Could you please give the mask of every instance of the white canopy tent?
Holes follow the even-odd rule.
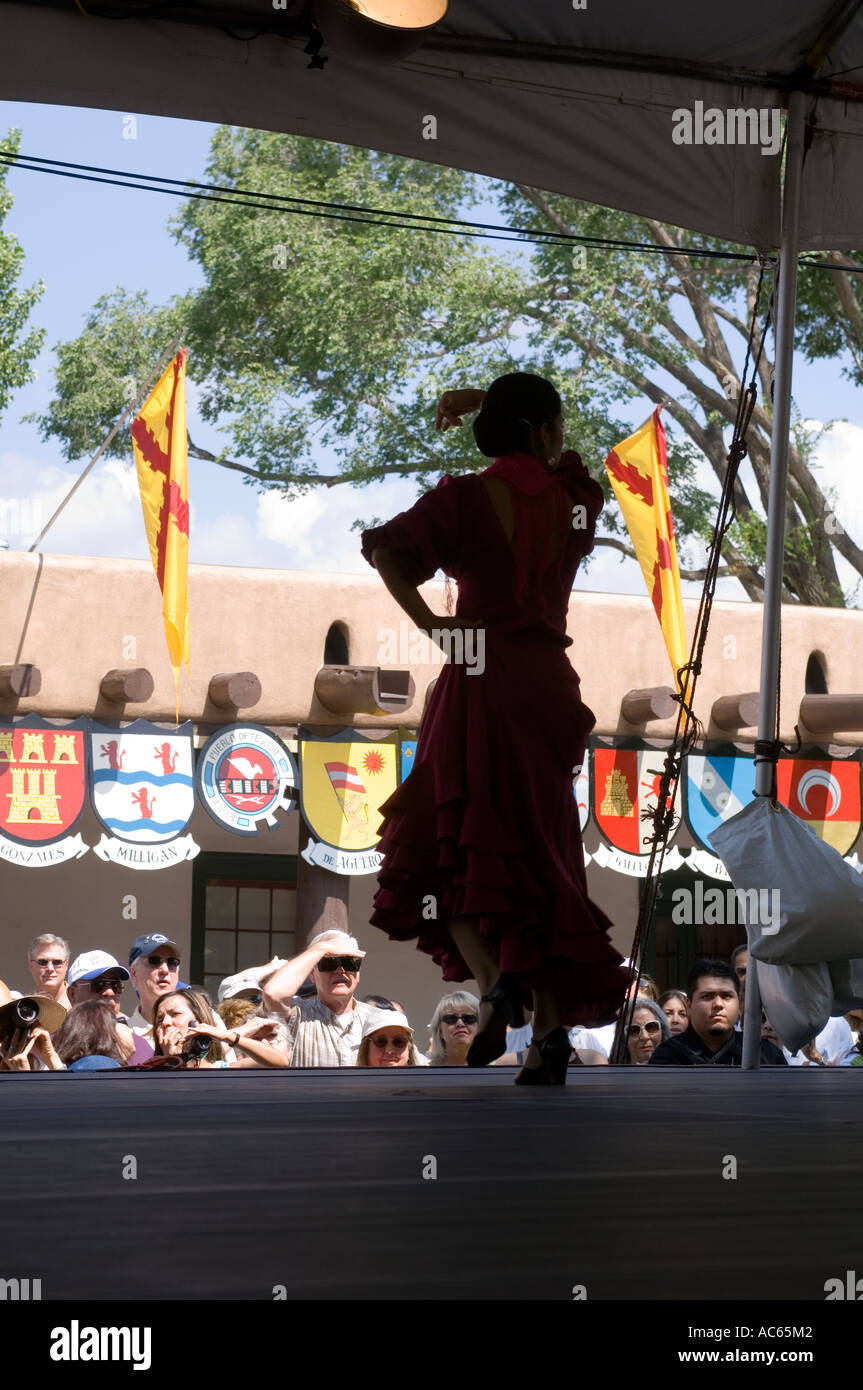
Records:
[[[863,240],[863,6],[853,0],[727,0],[721,5],[668,0],[650,6],[631,0],[574,8],[572,0],[451,0],[448,16],[410,58],[386,68],[361,67],[333,53],[321,70],[305,54],[309,0],[214,0],[191,3],[142,0],[0,0],[0,93],[4,99],[133,111],[298,133],[393,152],[533,185],[768,250],[780,241],[780,163],[755,144],[674,145],[671,113],[682,108],[769,109],[786,105],[789,91],[807,88],[808,147],[799,221],[801,248],[852,249]],[[437,139],[423,138],[423,116],[436,116]]]
[[[856,249],[863,240],[863,0],[727,0],[720,6],[672,0],[648,8],[641,0],[606,5],[583,0],[525,4],[523,0],[451,0],[449,14],[411,56],[390,67],[365,66],[333,51],[322,67],[309,50],[310,0],[216,0],[160,6],[151,0],[32,0],[27,4],[0,2],[0,94],[4,99],[133,111],[288,132],[386,151],[528,184],[769,251],[781,250],[759,739],[773,738],[778,681],[778,647],[797,255],[800,249]],[[752,986],[747,991],[745,1066],[757,1066],[760,999]],[[771,110],[788,112],[786,161],[764,147]],[[693,113],[693,143],[675,143],[680,111]],[[771,769],[758,767],[758,791],[768,790]],[[327,54],[324,8],[320,25]]]

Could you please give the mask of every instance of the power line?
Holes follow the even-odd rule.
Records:
[[[36,156],[0,151],[0,164],[36,172],[141,191],[163,193],[195,200],[232,204],[251,208],[399,230],[435,233],[537,245],[562,246],[571,245],[710,260],[751,263],[758,259],[756,252],[736,252],[690,246],[675,248],[655,243],[596,237],[582,234],[547,231],[426,214],[264,192],[240,187],[234,188],[100,167]],[[800,257],[798,263],[801,268],[862,274],[863,266],[825,262]]]
[[[396,229],[422,231],[543,245],[582,245],[600,248],[734,261],[753,262],[755,253],[722,251],[696,247],[670,248],[658,244],[518,227],[388,209],[262,192],[238,187],[233,189],[187,180],[181,180],[0,151],[0,163],[37,172],[146,191],[166,193],[198,200],[228,203],[269,211],[280,211],[369,225],[381,225]]]

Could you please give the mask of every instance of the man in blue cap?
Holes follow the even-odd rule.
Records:
[[[180,950],[176,943],[162,933],[152,933],[139,936],[132,945],[129,957],[129,969],[139,1000],[138,1006],[129,1021],[133,1032],[154,1045],[152,1022],[154,1008],[158,999],[178,989]]]

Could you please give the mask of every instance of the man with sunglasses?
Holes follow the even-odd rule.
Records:
[[[178,989],[180,958],[180,951],[176,943],[162,933],[152,933],[139,936],[132,945],[129,956],[129,970],[139,1001],[136,1009],[129,1021],[133,1032],[146,1040],[149,1045],[154,1046],[152,1019],[155,1006],[158,999]]]
[[[336,930],[329,930],[318,934],[298,956],[286,962],[262,980],[264,1010],[282,1016],[286,1020],[292,1067],[355,1066],[364,1024],[369,1015],[377,1012],[374,1006],[355,999],[364,952],[352,936]],[[309,974],[317,990],[316,997],[300,998],[299,992]]]
[[[129,1053],[128,1065],[136,1065],[149,1059],[153,1054],[153,1047],[143,1039],[135,1035],[121,1009],[121,1001],[124,989],[130,978],[130,973],[110,954],[98,950],[80,954],[69,967],[68,990],[70,1005],[74,1006],[98,998],[110,1008],[117,1022],[117,1030],[122,1044]]]
[[[30,944],[28,950],[28,967],[35,986],[35,992],[47,996],[68,1009],[70,1002],[67,992],[67,977],[70,955],[69,944],[63,939],[46,933],[36,937]]]

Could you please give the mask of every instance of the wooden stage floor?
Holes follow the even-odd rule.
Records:
[[[515,1088],[511,1069],[364,1070],[0,1075],[0,1275],[42,1278],[42,1300],[212,1299],[271,1300],[280,1285],[289,1299],[533,1299],[570,1301],[578,1284],[592,1300],[824,1300],[824,1281],[863,1266],[861,1155],[863,1151],[863,1070],[602,1069],[570,1069],[566,1088]]]

